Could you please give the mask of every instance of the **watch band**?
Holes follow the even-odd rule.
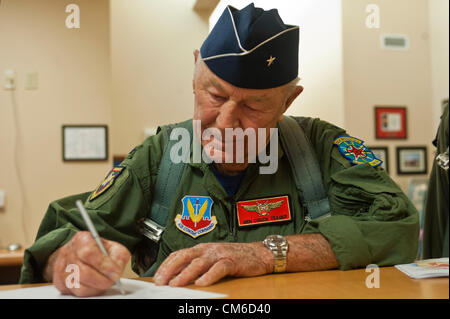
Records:
[[[285,258],[274,258],[274,265],[273,272],[276,273],[286,272],[287,264],[287,259]]]
[[[271,251],[274,257],[274,263],[273,272],[276,273],[285,272],[287,267],[287,261],[288,243],[286,239],[282,236],[278,235],[270,235],[263,241],[264,245]]]

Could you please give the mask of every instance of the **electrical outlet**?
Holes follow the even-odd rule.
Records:
[[[4,84],[3,86],[5,90],[15,90],[16,86],[16,74],[14,70],[10,69],[6,69],[4,72]]]

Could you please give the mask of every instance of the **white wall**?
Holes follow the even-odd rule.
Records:
[[[428,33],[428,0],[342,0],[343,16],[343,35],[345,118],[347,132],[351,135],[363,139],[366,145],[388,147],[389,157],[388,163],[390,175],[405,191],[411,178],[426,178],[428,175],[397,175],[396,159],[396,146],[426,146],[428,151],[428,169],[432,158],[432,150],[431,143],[436,132],[432,127],[431,99],[430,47]],[[407,138],[390,140],[384,139],[376,139],[375,134],[374,108],[376,105],[393,106],[405,106],[407,110]],[[406,34],[409,38],[409,49],[405,51],[397,50],[382,50],[379,37],[383,34]],[[379,6],[380,22],[379,28],[367,28],[365,23],[368,15],[365,8],[369,3]]]
[[[92,162],[62,162],[62,124],[110,124],[110,101],[109,20],[109,0],[76,0],[80,10],[80,29],[68,29],[65,24],[68,15],[64,10],[69,1],[51,0],[2,0],[0,8],[0,120],[0,188],[6,192],[6,207],[0,210],[0,248],[15,241],[27,246],[33,242],[39,225],[50,202],[58,198],[95,189],[112,165],[110,161]],[[18,77],[16,91],[3,91],[3,70],[14,68]],[[25,75],[30,71],[38,72],[38,90],[25,90]],[[20,130],[16,141],[13,107],[16,111]],[[23,184],[20,188],[19,174]],[[12,103],[12,94],[15,98],[15,104]],[[17,149],[17,161],[14,155]]]
[[[166,0],[162,1],[150,0],[110,0],[111,22],[110,28],[111,36],[112,125],[112,148],[115,154],[126,154],[144,140],[144,128],[183,121],[193,116],[193,100],[192,84],[194,65],[193,51],[200,47],[208,32],[208,27],[202,16],[193,11],[194,0]]]
[[[432,101],[433,131],[436,131],[438,126],[441,113],[441,104],[442,100],[449,97],[449,0],[428,0],[429,16],[429,31],[430,45],[431,67]]]
[[[300,25],[299,70],[300,83],[304,88],[303,92],[286,113],[291,115],[319,117],[340,126],[344,126],[344,112],[342,56],[342,29],[341,0],[293,0],[255,0],[254,3],[256,7],[260,7],[266,10],[277,8],[280,16],[285,24]],[[210,17],[210,28],[214,25],[228,4],[241,9],[251,2],[247,0],[221,0]]]

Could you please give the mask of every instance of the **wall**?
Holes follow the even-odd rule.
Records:
[[[39,225],[50,201],[68,195],[94,189],[110,168],[112,162],[66,163],[62,162],[61,137],[62,124],[111,124],[110,104],[109,13],[108,0],[78,0],[81,20],[80,29],[68,29],[65,25],[66,16],[65,7],[70,2],[55,0],[2,0],[0,7],[0,75],[2,80],[0,90],[0,188],[6,192],[6,208],[0,211],[0,247],[16,241],[27,247],[34,239]],[[3,90],[3,69],[15,68],[17,75],[17,89],[11,92]],[[24,90],[24,75],[31,71],[38,72],[39,85],[37,90]],[[19,128],[18,143],[18,162],[14,161],[15,144],[12,96],[15,97]],[[16,164],[23,179],[23,189],[21,192],[16,169]]]
[[[441,113],[441,104],[443,99],[449,99],[449,11],[449,0],[428,0],[429,18],[429,31],[430,53],[431,61],[432,109],[433,131],[437,130]]]
[[[111,49],[112,71],[112,95],[113,149],[116,154],[126,154],[144,139],[144,128],[182,121],[192,117],[193,103],[192,83],[194,60],[193,51],[199,47],[208,34],[208,27],[203,17],[192,10],[195,1],[164,0],[160,1],[134,0],[132,5],[126,0],[111,0]]]
[[[299,60],[299,75],[301,79],[300,83],[305,89],[286,112],[290,115],[318,117],[325,120],[330,121],[339,126],[344,126],[344,102],[342,56],[342,29],[341,0],[330,1],[326,0],[299,0],[295,1],[285,0],[272,1],[268,0],[255,0],[253,4],[266,10],[277,8],[280,16],[286,24],[300,25]],[[239,0],[222,0],[217,6],[210,18],[210,25],[213,26],[220,16],[227,5],[231,5],[239,9],[244,7],[251,1]]]
[[[435,134],[432,124],[431,99],[430,46],[428,27],[428,1],[420,0],[343,0],[342,4],[343,20],[343,50],[345,113],[346,128],[351,135],[363,139],[366,145],[389,147],[389,166],[390,174],[405,191],[410,177],[427,177],[424,175],[400,176],[396,175],[396,160],[395,147],[409,145],[426,145],[428,149],[428,164],[432,158],[431,142]],[[375,140],[374,105],[407,106],[407,130],[408,138],[404,140]],[[381,50],[380,45],[380,35],[384,33],[405,34],[409,35],[410,47],[408,51]],[[365,10],[367,4],[377,4],[380,10],[380,28],[367,28],[365,22],[368,14]],[[448,30],[448,19],[445,26]]]

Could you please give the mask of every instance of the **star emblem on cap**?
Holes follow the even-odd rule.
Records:
[[[268,62],[267,66],[269,67],[274,61],[276,58],[277,57],[270,56],[270,58],[266,60]]]

